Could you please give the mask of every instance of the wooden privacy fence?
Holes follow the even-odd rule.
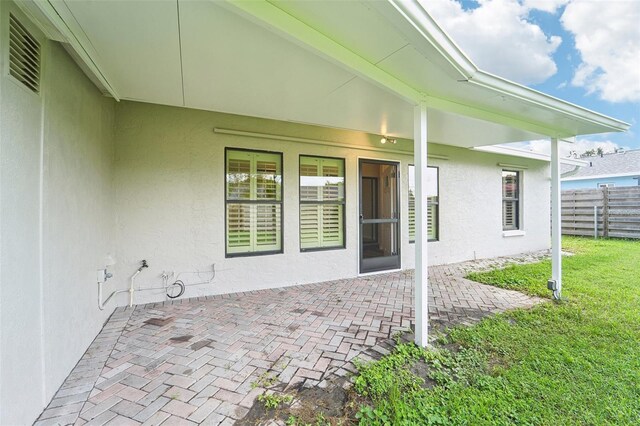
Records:
[[[567,235],[592,236],[604,237],[640,238],[640,185],[631,187],[620,187],[593,189],[567,190],[562,191],[562,234]]]

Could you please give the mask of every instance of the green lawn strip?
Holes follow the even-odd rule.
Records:
[[[563,295],[567,300],[561,303],[548,302],[527,310],[517,310],[485,319],[476,326],[455,328],[442,341],[463,348],[456,352],[411,350],[404,347],[378,362],[360,367],[355,390],[372,401],[359,414],[360,424],[454,424],[458,425],[549,424],[640,424],[640,242],[634,241],[564,238],[564,248],[576,255],[564,258],[564,282]],[[509,266],[505,270],[471,274],[474,280],[549,298],[546,282],[550,275],[550,262],[536,264]],[[431,390],[416,386],[410,368],[419,361],[429,365],[429,377],[437,383]]]

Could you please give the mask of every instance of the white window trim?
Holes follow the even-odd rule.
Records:
[[[502,231],[503,238],[504,237],[513,237],[524,236],[526,235],[526,231],[522,230],[509,230],[507,231]]]

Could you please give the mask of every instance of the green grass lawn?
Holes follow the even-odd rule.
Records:
[[[360,366],[355,388],[366,400],[358,414],[360,424],[418,425],[423,424],[486,425],[608,425],[640,425],[640,241],[563,238],[563,247],[576,255],[564,258],[563,296],[568,300],[560,303],[548,302],[529,310],[518,310],[488,318],[473,327],[454,329],[431,350],[423,350],[409,344],[399,344],[394,353],[374,363]],[[535,264],[511,266],[503,270],[471,274],[470,279],[549,298],[546,282],[550,275],[550,261]],[[429,373],[414,374],[421,364]],[[432,387],[426,388],[421,377],[425,376]]]

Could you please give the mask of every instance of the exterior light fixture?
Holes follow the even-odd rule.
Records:
[[[392,144],[396,144],[397,142],[397,140],[393,138],[391,138],[384,136],[380,141],[381,144],[385,144],[388,142]]]

